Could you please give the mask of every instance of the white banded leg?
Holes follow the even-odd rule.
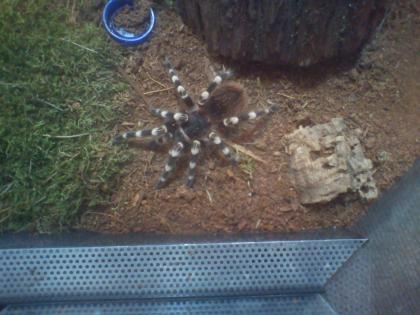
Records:
[[[152,140],[147,143],[147,147],[150,149],[155,150],[161,148],[166,144],[173,138],[173,134],[172,133],[168,131],[168,133],[167,133],[162,136]]]
[[[215,76],[215,77],[206,90],[201,93],[200,95],[198,105],[203,106],[205,102],[206,102],[210,95],[218,85],[219,85],[225,80],[231,77],[232,73],[229,71],[225,71]]]
[[[223,125],[226,126],[231,126],[239,124],[240,122],[257,119],[257,118],[262,116],[271,114],[277,111],[278,109],[277,105],[272,105],[271,107],[263,109],[263,110],[256,111],[252,111],[247,113],[244,113],[238,116],[228,117],[230,118],[225,118],[223,121]]]
[[[180,112],[178,112],[174,113],[169,111],[157,108],[151,108],[150,111],[153,115],[159,117],[163,118],[168,121],[175,121],[180,123],[188,121],[189,117],[188,114]]]
[[[170,76],[170,78],[176,89],[181,98],[187,106],[189,108],[190,108],[194,107],[194,103],[192,99],[188,94],[186,90],[181,84],[180,80],[174,68],[169,59],[170,58],[165,58],[165,60],[164,65]]]
[[[164,135],[168,133],[168,129],[166,125],[163,125],[158,127],[150,129],[145,129],[134,131],[129,131],[115,137],[113,142],[114,144],[118,144],[127,139],[137,137],[141,138],[144,137],[148,137],[152,136],[157,137]]]
[[[222,152],[224,156],[228,158],[231,162],[231,163],[235,164],[237,163],[237,159],[235,155],[232,151],[225,143],[220,136],[218,136],[215,132],[211,132],[209,135],[209,138],[213,144],[217,145]]]
[[[187,176],[187,187],[192,188],[195,179],[196,169],[197,166],[199,153],[200,153],[201,145],[200,141],[196,140],[194,140],[191,147],[191,156],[188,167]]]
[[[153,107],[148,110],[150,111],[152,115],[165,119],[171,119],[173,117],[174,113],[164,109],[158,108],[153,108]]]
[[[176,163],[184,149],[185,145],[181,142],[178,142],[170,149],[169,153],[169,157],[165,165],[164,170],[159,179],[156,185],[156,189],[159,189],[163,187],[167,182],[170,175],[176,167]]]

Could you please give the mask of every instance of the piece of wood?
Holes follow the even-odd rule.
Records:
[[[184,23],[203,39],[212,53],[239,61],[256,61],[271,64],[280,64],[306,66],[336,57],[357,53],[369,38],[384,16],[385,8],[385,1],[377,0],[276,0],[177,0],[177,6]]]
[[[333,118],[331,122],[310,127],[301,127],[290,134],[286,136],[290,158],[290,168],[292,181],[300,196],[300,201],[304,204],[324,203],[332,200],[342,194],[353,192],[359,195],[361,199],[370,200],[377,198],[378,192],[373,176],[373,163],[365,157],[359,138],[362,132],[358,129],[354,130],[349,129],[342,118]]]

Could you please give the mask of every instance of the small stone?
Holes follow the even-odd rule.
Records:
[[[232,170],[230,169],[228,169],[227,172],[228,177],[233,178],[234,178],[234,174]]]
[[[277,156],[281,156],[281,152],[280,151],[276,151],[272,153],[274,154],[272,155]]]
[[[287,206],[283,206],[283,207],[278,208],[278,211],[282,212],[286,213],[284,212],[290,212],[294,210],[292,208]]]
[[[81,108],[81,103],[79,102],[75,102],[71,104],[71,107],[72,109],[77,111],[78,110]]]
[[[210,170],[214,170],[215,168],[215,162],[212,160],[210,160],[208,164],[208,167]]]
[[[356,93],[352,93],[352,94],[347,97],[349,98],[347,98],[349,102],[353,103],[357,103],[359,101],[359,97]]]

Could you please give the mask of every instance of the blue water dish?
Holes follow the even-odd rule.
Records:
[[[155,16],[154,12],[152,8],[149,9],[149,22],[145,31],[141,33],[135,34],[128,31],[121,27],[117,27],[113,22],[114,18],[118,13],[120,9],[127,5],[132,6],[133,4],[133,0],[110,0],[106,5],[103,12],[102,19],[106,30],[111,37],[118,42],[124,45],[138,45],[143,43],[148,38],[152,31],[155,25]]]

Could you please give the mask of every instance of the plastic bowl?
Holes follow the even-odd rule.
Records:
[[[144,42],[148,38],[152,31],[155,25],[155,16],[154,12],[152,8],[149,9],[150,13],[149,12],[150,19],[148,27],[146,31],[138,34],[134,34],[125,30],[124,28],[118,28],[114,25],[113,20],[119,9],[126,5],[132,5],[134,1],[130,0],[110,0],[105,6],[102,17],[103,23],[107,32],[113,39],[122,44],[127,45],[138,45]]]

